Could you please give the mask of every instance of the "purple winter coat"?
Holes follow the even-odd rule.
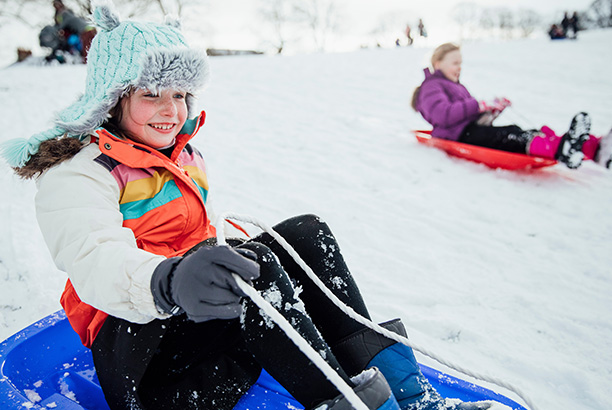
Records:
[[[462,84],[448,80],[438,69],[432,74],[427,67],[424,71],[426,77],[421,85],[416,104],[417,110],[421,113],[425,120],[433,126],[432,136],[457,141],[465,127],[479,117],[479,103],[467,90]]]

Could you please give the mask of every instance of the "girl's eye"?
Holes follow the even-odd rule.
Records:
[[[158,95],[154,93],[146,93],[145,92],[144,97],[153,98],[157,97]]]
[[[178,93],[173,96],[178,99],[183,99],[185,98],[185,94],[179,93]]]

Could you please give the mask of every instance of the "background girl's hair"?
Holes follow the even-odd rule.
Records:
[[[445,55],[453,51],[460,50],[460,46],[454,43],[444,43],[437,47],[433,52],[431,59],[431,64],[433,68],[435,63],[443,59]]]
[[[460,50],[460,46],[454,43],[444,43],[437,47],[433,52],[431,59],[431,66],[434,67],[435,63],[443,59],[445,55],[453,51]],[[417,107],[416,107],[420,90],[420,86],[416,87],[413,93],[411,101],[411,107],[416,111],[418,111]]]
[[[420,86],[416,87],[412,95],[411,104],[411,108],[412,106],[413,110],[418,112],[417,106],[417,102],[420,90]]]

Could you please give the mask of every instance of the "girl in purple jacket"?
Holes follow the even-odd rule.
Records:
[[[612,132],[602,139],[590,135],[590,119],[587,113],[579,113],[573,118],[569,130],[562,136],[558,136],[548,127],[544,127],[540,130],[524,130],[515,125],[503,126],[493,126],[492,122],[511,102],[506,99],[497,99],[491,103],[476,100],[459,81],[461,70],[462,58],[459,46],[446,42],[435,49],[431,61],[434,70],[433,74],[428,67],[425,71],[425,81],[413,92],[412,107],[422,115],[433,127],[432,136],[505,151],[556,159],[573,169],[579,167],[583,158],[593,159],[606,167],[610,166]]]

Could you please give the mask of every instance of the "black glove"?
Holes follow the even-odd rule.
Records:
[[[246,249],[233,249],[227,246],[216,246],[214,247],[202,247],[195,252],[185,257],[176,257],[167,259],[159,264],[152,275],[151,288],[154,300],[159,309],[163,312],[176,315],[185,312],[190,319],[196,322],[202,322],[214,319],[230,319],[239,317],[241,311],[240,298],[245,295],[238,286],[231,273],[236,273],[244,280],[248,282],[259,277],[259,266],[256,261],[256,253]]]

